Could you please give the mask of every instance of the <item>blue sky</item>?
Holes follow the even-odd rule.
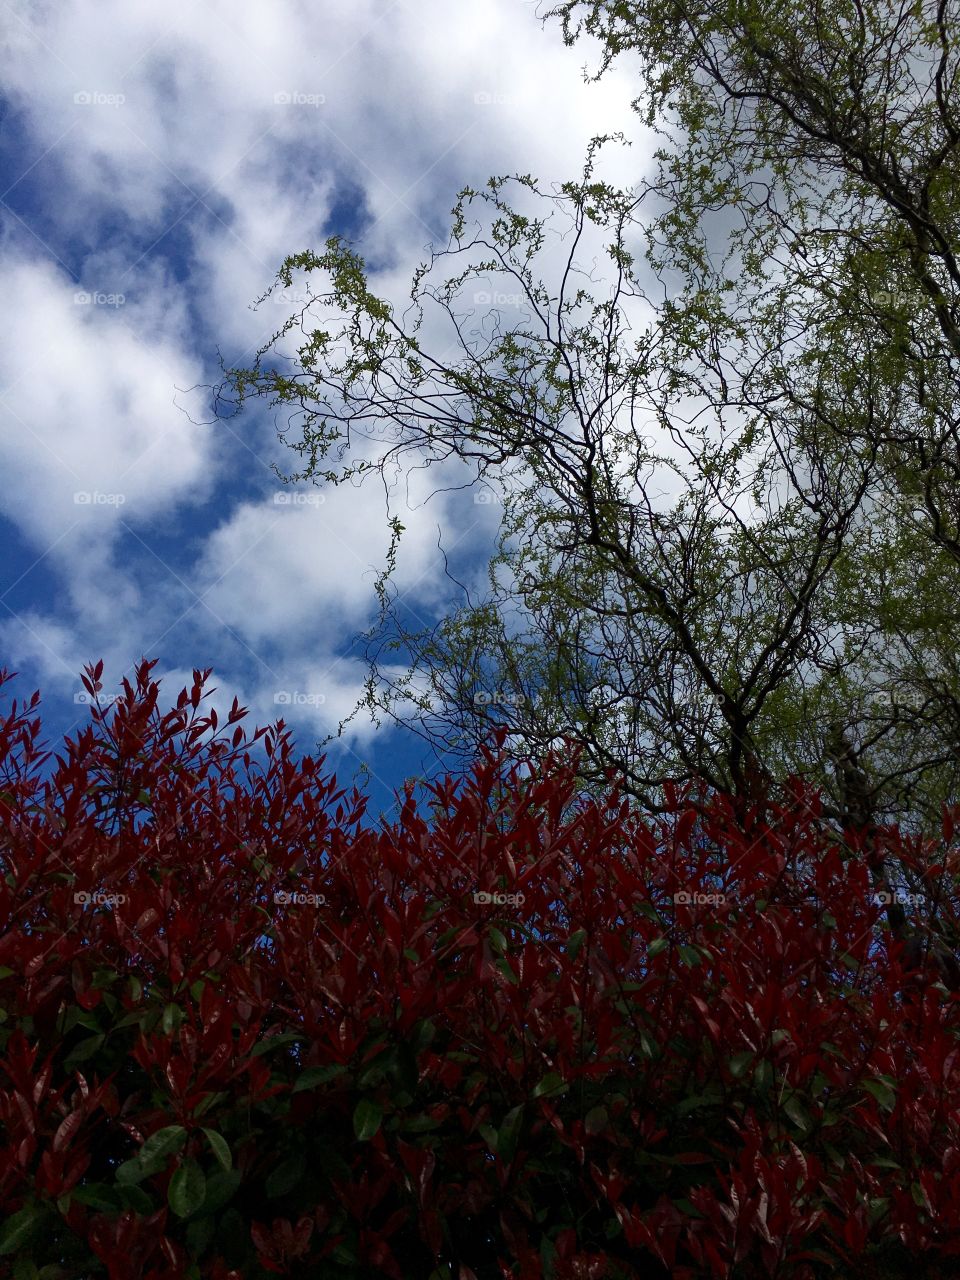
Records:
[[[307,752],[353,709],[368,673],[358,636],[376,621],[375,575],[383,568],[389,540],[383,486],[285,489],[270,466],[295,471],[298,457],[278,440],[276,416],[262,405],[228,422],[213,422],[207,388],[218,381],[218,356],[242,366],[288,316],[282,300],[250,306],[271,284],[284,256],[344,234],[368,262],[373,291],[403,305],[416,264],[447,242],[450,210],[460,186],[482,186],[491,174],[532,173],[548,184],[578,177],[590,136],[619,129],[639,140],[643,132],[629,105],[639,83],[624,60],[599,84],[584,84],[581,66],[598,61],[589,42],[565,49],[556,23],[543,26],[527,0],[480,0],[458,7],[440,0],[356,0],[348,5],[275,0],[269,5],[186,0],[11,0],[0,111],[0,278],[9,322],[0,357],[0,665],[21,673],[7,696],[42,692],[45,736],[51,744],[86,721],[79,673],[88,662],[104,659],[104,693],[114,693],[142,656],[157,660],[164,703],[172,703],[194,668],[212,667],[218,710],[239,697],[251,728],[283,716]],[[500,508],[474,503],[467,473],[399,474],[390,503],[406,527],[394,580],[408,623],[431,626],[460,598],[443,572],[438,535],[457,578],[482,592]],[[375,727],[363,710],[326,755],[342,786],[368,764],[371,817],[393,808],[393,791],[410,775],[438,776],[452,766],[406,728]],[[628,185],[650,166],[651,146],[641,141],[604,172]]]

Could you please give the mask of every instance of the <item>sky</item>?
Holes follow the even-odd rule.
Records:
[[[274,473],[296,471],[298,457],[278,439],[277,414],[261,402],[227,422],[211,414],[210,387],[220,381],[220,365],[246,365],[291,312],[289,292],[253,308],[286,257],[341,234],[368,263],[372,291],[402,306],[418,262],[447,243],[456,192],[496,174],[530,173],[548,185],[579,177],[590,137],[620,130],[634,143],[607,163],[603,175],[630,186],[650,170],[653,146],[630,106],[640,82],[626,57],[598,83],[585,83],[582,68],[600,61],[588,39],[566,49],[556,22],[544,26],[530,0],[355,0],[349,5],[273,0],[269,6],[210,0],[9,0],[0,105],[0,296],[6,298],[6,337],[0,349],[0,666],[19,675],[0,695],[0,707],[40,689],[45,740],[54,745],[89,719],[80,672],[102,658],[104,696],[116,695],[141,658],[156,659],[163,708],[172,705],[194,668],[212,668],[213,704],[224,714],[235,696],[249,709],[249,728],[284,719],[308,753],[357,705],[368,670],[359,638],[378,617],[374,582],[385,563],[389,534],[383,485],[285,486]],[[416,471],[395,478],[391,506],[406,526],[393,581],[408,622],[434,625],[460,597],[446,577],[438,537],[459,580],[482,588],[498,530],[498,505],[475,503],[469,475]],[[341,786],[357,784],[370,796],[368,816],[394,813],[395,790],[410,776],[438,777],[453,766],[409,730],[360,712],[325,755]]]

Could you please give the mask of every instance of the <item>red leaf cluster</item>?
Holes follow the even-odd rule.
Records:
[[[224,724],[202,710],[208,671],[163,715],[147,661],[112,708],[93,707],[91,723],[52,758],[41,747],[37,696],[0,718],[0,1263],[16,1275],[158,1280],[285,1276],[562,1280],[663,1276],[728,1278],[905,1275],[921,1261],[948,1274],[960,1252],[960,1133],[957,999],[932,967],[906,969],[901,944],[890,942],[866,860],[821,823],[818,796],[794,779],[789,802],[744,817],[722,796],[696,806],[679,790],[657,822],[633,815],[614,782],[601,803],[576,797],[574,756],[549,755],[527,780],[501,766],[502,735],[482,753],[467,781],[434,783],[428,822],[409,791],[395,823],[363,827],[364,797],[339,791],[315,758],[297,756],[283,721],[246,737],[236,702]],[[940,937],[959,937],[951,814],[936,838],[905,838],[894,827],[875,834],[874,852],[930,888],[915,917],[935,915]],[[91,696],[99,694],[102,663],[84,677]]]

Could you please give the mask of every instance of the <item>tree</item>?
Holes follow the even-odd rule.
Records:
[[[408,676],[391,683],[374,653],[364,702],[375,713],[411,704],[424,737],[469,756],[495,723],[509,727],[517,753],[538,753],[567,735],[585,747],[581,782],[596,791],[614,767],[641,809],[662,811],[664,782],[698,779],[709,789],[743,796],[799,773],[827,791],[826,812],[840,820],[842,781],[826,761],[826,743],[835,722],[857,737],[873,816],[929,821],[956,792],[960,689],[952,637],[957,615],[957,560],[930,516],[906,519],[915,493],[905,458],[904,405],[919,358],[905,339],[913,322],[876,299],[891,274],[880,247],[838,228],[819,257],[804,248],[773,278],[769,261],[784,238],[794,243],[812,221],[812,206],[785,165],[786,213],[737,176],[739,134],[702,108],[679,111],[689,139],[659,157],[660,173],[638,193],[615,188],[593,174],[603,137],[592,142],[582,178],[548,194],[529,176],[490,179],[486,191],[464,189],[455,208],[450,246],[418,268],[404,321],[368,289],[363,259],[338,238],[285,260],[277,282],[288,287],[296,270],[329,278],[330,290],[310,296],[339,315],[339,328],[313,327],[311,306],[289,320],[248,369],[229,371],[218,396],[221,413],[255,395],[301,411],[303,470],[296,477],[340,483],[414,452],[430,464],[455,456],[503,484],[503,520],[487,600],[467,603],[431,631],[408,635],[396,618],[387,588],[403,526],[394,515],[387,569],[377,583],[381,618],[366,637],[413,656]],[[457,308],[471,282],[507,279],[524,315],[507,327],[498,308],[470,332]],[[710,208],[748,209],[755,221],[733,235],[737,279],[714,267],[707,239]],[[639,226],[638,206],[647,198],[660,203],[646,229],[648,279],[679,272],[683,287],[654,309],[628,242]],[[375,423],[391,432],[379,460],[324,470],[321,462],[336,443],[339,456]],[[427,302],[453,327],[453,342],[443,354],[418,338]],[[606,253],[612,283],[603,299],[578,259],[594,243]],[[931,359],[924,394],[932,416],[948,412],[944,371]],[[569,242],[545,281],[536,270],[563,239],[549,236],[557,212],[568,220]],[[290,374],[272,357],[295,328],[305,335]],[[825,209],[840,202],[847,179],[822,192]],[[467,208],[476,204],[488,224],[466,232]],[[448,257],[457,270],[436,286],[432,273]],[[849,306],[855,269],[869,285]],[[508,183],[531,212],[516,209],[505,197]],[[637,314],[656,320],[631,339]]]

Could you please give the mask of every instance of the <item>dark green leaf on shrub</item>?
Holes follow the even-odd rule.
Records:
[[[300,1152],[287,1158],[274,1169],[268,1177],[265,1185],[266,1193],[269,1198],[279,1198],[289,1193],[302,1181],[306,1168],[306,1162],[304,1157]]]
[[[382,1110],[376,1102],[364,1098],[356,1107],[353,1118],[353,1127],[355,1135],[359,1141],[366,1141],[372,1138],[379,1130],[382,1119]]]
[[[206,1191],[206,1180],[202,1169],[196,1161],[188,1159],[175,1171],[170,1180],[168,1191],[168,1203],[173,1213],[180,1218],[187,1218],[200,1209],[204,1202]]]

